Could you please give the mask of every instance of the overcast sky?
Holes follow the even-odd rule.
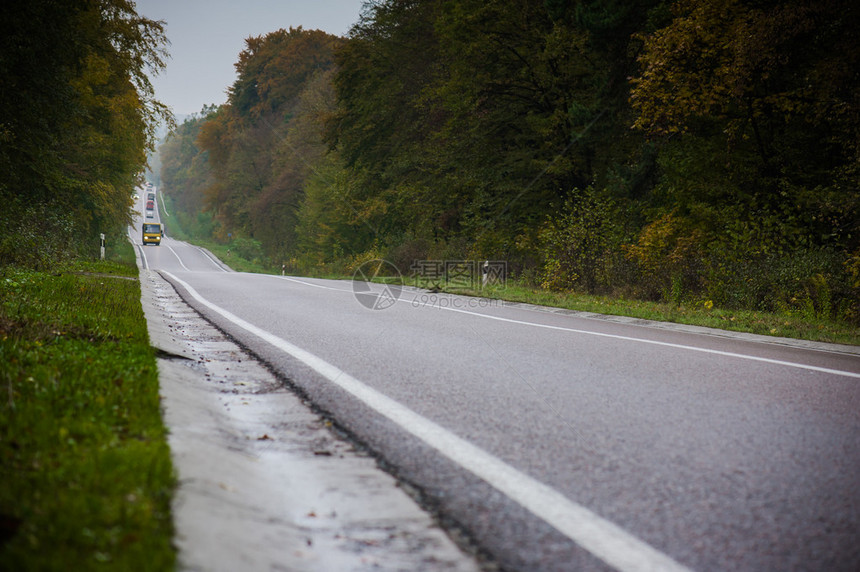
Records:
[[[204,104],[220,104],[226,102],[226,90],[236,78],[234,65],[247,37],[263,35],[281,28],[300,27],[307,29],[319,29],[334,35],[344,36],[358,20],[363,0],[137,0],[137,13],[147,18],[166,21],[166,34],[171,43],[169,49],[171,56],[165,71],[153,79],[157,99],[170,106],[177,115],[185,115],[200,111]]]

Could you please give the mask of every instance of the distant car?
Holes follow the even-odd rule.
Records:
[[[155,193],[153,192],[151,192],[147,194],[147,200],[152,201],[155,199]]]
[[[154,214],[153,210],[146,210],[146,218],[154,218]]]
[[[154,210],[154,201],[152,200],[148,200],[146,204],[146,209],[152,210],[153,208]]]

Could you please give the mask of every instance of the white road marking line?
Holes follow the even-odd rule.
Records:
[[[342,292],[349,292],[349,291],[317,284],[312,283],[300,280],[290,277],[270,275],[265,275],[282,280],[299,283],[305,285],[318,288],[335,291]]]
[[[535,323],[466,311],[461,309],[441,307],[439,309],[462,313],[498,321],[541,328],[574,333],[641,343],[711,354],[760,362],[802,369],[835,375],[856,378],[860,379],[860,373],[839,370],[810,365],[724,351],[646,339],[591,331],[572,328]]]
[[[143,269],[146,270],[149,268],[144,250],[144,245],[139,244],[135,243],[132,234],[132,228],[128,226],[127,232],[130,242],[136,247],[140,254],[143,264]]]
[[[163,197],[163,193],[158,193],[161,199],[162,204],[165,215],[169,217],[170,216],[168,212],[167,211],[165,202]]]
[[[181,259],[174,249],[170,246],[166,245],[169,250],[175,255],[180,264],[185,270],[190,272],[190,270],[186,267]]]
[[[506,318],[485,314],[473,312],[457,308],[443,306],[435,305],[420,305],[435,309],[461,313],[486,319],[546,329],[641,343],[692,351],[777,365],[802,369],[846,377],[860,379],[860,373],[834,369],[799,363],[773,359],[712,349],[634,337],[610,334],[560,326],[556,326]],[[350,291],[314,284],[291,278],[288,280],[315,287],[347,293],[354,293]],[[399,298],[397,302],[413,304],[414,300]],[[563,314],[555,314],[547,313],[547,315],[563,316]]]
[[[453,461],[485,481],[603,561],[621,571],[687,571],[688,569],[614,524],[569,499],[554,489],[522,473],[490,454],[370,387],[324,360],[246,321],[205,299],[188,284],[169,272],[161,271],[180,285],[198,302],[243,329],[298,360],[432,447]]]
[[[195,246],[195,248],[201,252],[206,258],[212,262],[212,264],[216,266],[216,268],[223,272],[227,272],[224,268],[219,265],[206,251],[199,247]]]

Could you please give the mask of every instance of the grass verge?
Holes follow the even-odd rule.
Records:
[[[508,279],[505,284],[485,287],[456,287],[449,285],[441,285],[441,292],[531,304],[535,305],[608,315],[616,315],[649,320],[707,327],[731,331],[828,343],[860,345],[860,329],[849,323],[836,321],[805,313],[779,313],[744,310],[721,309],[708,302],[675,304],[616,297],[553,291],[529,285],[517,280]],[[430,282],[397,276],[376,276],[374,282],[428,287]],[[321,278],[351,280],[352,276],[320,275]]]
[[[8,570],[171,570],[175,564],[170,507],[174,476],[160,412],[155,355],[149,343],[137,279],[122,278],[137,275],[130,246],[121,255],[126,261],[72,263],[52,274],[7,267],[0,270],[0,524],[0,568]]]
[[[521,284],[516,281],[508,281],[507,285],[484,288],[446,288],[446,292],[517,302],[611,315],[618,315],[650,320],[708,327],[740,332],[832,343],[860,345],[860,331],[850,324],[815,317],[783,313],[773,313],[744,310],[725,310],[706,304],[674,304],[565,292],[556,292]]]
[[[276,274],[273,270],[253,261],[250,261],[234,253],[229,245],[219,244],[211,241],[191,240],[189,242],[201,247],[205,248],[211,252],[220,260],[234,270],[238,272],[245,272],[265,274]]]

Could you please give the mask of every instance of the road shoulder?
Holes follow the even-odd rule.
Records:
[[[287,569],[318,570],[479,570],[476,560],[464,553],[376,462],[339,437],[295,395],[286,389],[272,374],[192,310],[156,272],[141,270],[142,299],[152,345],[158,349],[158,364],[164,420],[170,431],[169,441],[179,483],[172,506],[181,568],[186,570]]]

